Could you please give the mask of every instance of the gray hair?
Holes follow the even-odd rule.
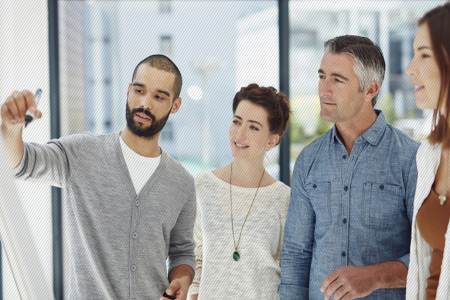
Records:
[[[374,81],[379,82],[380,86],[382,85],[384,79],[386,64],[382,52],[379,46],[366,37],[350,35],[344,35],[329,40],[324,43],[325,52],[330,52],[335,54],[346,53],[350,55],[355,60],[354,71],[359,79],[360,85],[360,91],[362,92]],[[374,107],[377,101],[378,91],[372,99],[372,106]]]

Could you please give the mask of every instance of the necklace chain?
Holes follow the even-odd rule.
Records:
[[[236,247],[236,245],[234,231],[233,215],[232,198],[232,186],[231,182],[232,174],[232,164],[231,162],[230,169],[231,167],[230,174],[230,192],[231,212],[231,221],[232,229],[233,239],[235,250],[237,253],[241,237],[242,232],[245,224],[250,212],[255,200],[260,186],[265,173],[265,169],[263,172],[261,177],[256,191],[252,201],[249,209],[245,218],[242,226],[240,232],[238,242]]]

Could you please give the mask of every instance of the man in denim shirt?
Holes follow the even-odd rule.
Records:
[[[384,77],[385,63],[380,48],[367,38],[356,36],[340,36],[326,42],[324,55],[319,70],[319,91],[322,119],[336,123],[334,127],[307,146],[298,156],[293,173],[290,205],[286,221],[281,259],[281,283],[278,290],[281,300],[304,299],[405,299],[405,289],[409,255],[414,194],[417,174],[415,156],[419,144],[400,131],[387,123],[382,112],[373,108]]]

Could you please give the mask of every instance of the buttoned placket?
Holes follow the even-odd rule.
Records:
[[[359,136],[355,141],[354,145],[349,156],[345,147],[342,142],[336,143],[336,155],[335,159],[339,162],[341,174],[341,184],[340,188],[341,200],[341,213],[338,217],[341,224],[342,242],[339,256],[341,261],[341,266],[347,266],[349,260],[348,256],[349,242],[350,216],[351,185],[352,183],[353,171],[356,164],[357,158],[361,152],[363,144],[363,140]]]
[[[141,204],[139,196],[135,196],[137,197],[133,200],[132,209],[131,221],[130,244],[130,259],[129,263],[130,281],[130,299],[137,300],[135,293],[137,290],[137,269],[139,266],[137,261],[138,255],[138,236],[139,211]]]

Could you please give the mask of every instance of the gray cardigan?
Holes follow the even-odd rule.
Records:
[[[118,132],[100,136],[89,133],[83,133],[51,141],[44,145],[29,143],[24,145],[24,155],[20,164],[16,169],[17,178],[48,183],[65,189],[65,213],[71,263],[70,270],[69,299],[159,299],[169,284],[167,274],[175,267],[182,264],[190,265],[195,271],[195,262],[193,232],[196,210],[195,188],[193,178],[181,165],[163,151],[159,165],[140,193],[136,194],[121,151]]]

